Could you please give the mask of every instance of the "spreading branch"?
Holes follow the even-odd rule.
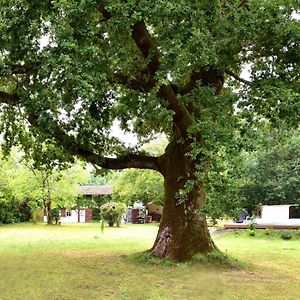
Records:
[[[99,155],[79,144],[76,140],[76,138],[69,135],[62,130],[57,123],[53,121],[51,125],[52,130],[51,134],[56,140],[60,144],[67,150],[70,154],[82,157],[87,161],[100,167],[111,169],[139,168],[142,169],[150,169],[159,171],[159,163],[158,165],[159,158],[155,157],[138,154],[129,154],[125,155],[115,158],[109,158]],[[17,94],[9,94],[5,92],[0,91],[0,103],[4,103],[10,105],[17,105],[20,99]],[[39,126],[38,116],[33,113],[29,113],[27,119],[31,126],[35,127],[41,131],[45,134],[49,134],[49,132],[41,126]]]
[[[140,51],[144,59],[148,62],[146,68],[135,74],[134,78],[129,78],[125,75],[119,72],[115,73],[113,78],[109,80],[112,84],[120,84],[128,88],[144,93],[148,92],[155,86],[156,82],[155,75],[160,65],[159,56],[159,50],[154,40],[148,30],[144,21],[143,20],[136,23],[132,26],[132,38]],[[186,131],[192,121],[190,116],[183,104],[180,104],[171,86],[163,85],[157,93],[158,97],[165,99],[169,104],[170,109],[175,112],[174,119],[175,124],[180,131],[182,135],[186,136]],[[103,5],[99,5],[97,9],[102,15],[105,20],[111,19],[112,15]]]
[[[128,76],[125,75],[120,73],[115,73],[113,79],[109,79],[109,82],[112,84],[119,84],[128,88],[129,89],[141,92],[141,93],[145,93],[150,91],[154,86],[154,83],[150,84],[149,83],[149,82],[144,80],[144,77],[143,79],[141,74],[140,76],[141,78],[139,79],[135,78],[129,79]]]
[[[151,90],[155,86],[156,82],[155,78],[155,74],[159,66],[159,51],[155,43],[147,29],[144,21],[140,21],[132,26],[132,37],[136,45],[140,51],[144,59],[148,61],[146,68],[135,73],[134,78],[129,80],[128,76],[122,74],[118,72],[114,75],[114,79],[110,82],[123,85],[130,89],[136,90],[145,93]]]
[[[149,156],[138,154],[129,154],[120,156],[116,158],[110,158],[99,155],[81,145],[77,142],[75,137],[69,135],[62,130],[57,123],[53,121],[51,125],[52,130],[51,134],[59,144],[61,144],[70,154],[82,157],[87,161],[100,167],[110,169],[124,169],[129,168],[150,169],[159,171],[158,157]],[[45,134],[47,134],[46,130],[43,130],[43,126],[39,126],[38,118],[35,114],[31,113],[28,117],[28,122],[34,127],[36,127]]]

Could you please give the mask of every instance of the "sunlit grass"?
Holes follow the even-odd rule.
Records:
[[[287,241],[271,238],[260,239],[250,237],[245,234],[219,236],[214,239],[220,249],[243,262],[246,267],[240,268],[223,268],[210,265],[196,264],[179,264],[174,266],[162,265],[145,265],[128,258],[131,254],[140,252],[150,248],[156,236],[158,225],[127,225],[120,228],[105,228],[103,235],[99,223],[55,226],[24,224],[20,225],[0,226],[0,299],[131,299],[135,300],[142,299],[261,299],[299,299],[300,287],[300,240]]]

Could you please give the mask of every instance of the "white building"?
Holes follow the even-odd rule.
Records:
[[[92,221],[92,210],[91,208],[81,207],[83,208],[71,209],[61,209],[60,212],[60,217],[61,215],[60,221],[63,223],[88,223]],[[112,187],[107,185],[104,185],[100,186],[80,186],[78,187],[79,191],[79,195],[81,195],[92,201],[93,201],[93,198],[98,197],[109,195],[112,193]],[[47,218],[48,217],[44,216],[44,222],[47,222]]]
[[[300,225],[300,206],[296,204],[292,205],[265,205],[261,207],[261,216],[255,219],[255,223],[258,225]]]

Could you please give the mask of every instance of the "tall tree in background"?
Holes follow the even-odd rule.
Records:
[[[24,158],[24,153],[13,151],[12,155],[4,157],[0,156],[0,199],[4,202],[8,203],[11,207],[21,205],[23,202],[25,206],[29,205],[36,215],[38,221],[42,211],[46,210],[47,222],[51,223],[52,219],[51,212],[53,208],[73,207],[76,203],[76,200],[80,193],[78,187],[79,184],[87,181],[87,173],[80,164],[66,165],[62,168],[62,165],[53,165],[50,169],[50,159],[48,165],[48,170],[45,165],[41,165],[41,161],[37,163],[28,157]],[[21,217],[19,221],[24,221]]]
[[[163,180],[159,173],[149,170],[128,169],[123,171],[118,175],[113,183],[113,187],[112,200],[116,202],[122,202],[127,205],[134,205],[135,202],[141,202],[146,205],[151,202],[162,205],[164,201]]]
[[[77,155],[97,166],[110,169],[139,168],[156,170],[164,176],[165,202],[163,216],[157,237],[151,252],[155,257],[165,257],[180,261],[191,258],[195,253],[205,253],[216,249],[208,231],[205,217],[202,210],[205,202],[205,178],[216,166],[228,146],[234,142],[233,130],[236,124],[235,108],[237,104],[250,122],[264,116],[275,124],[284,117],[291,126],[299,120],[299,55],[300,25],[296,18],[299,5],[297,1],[288,0],[172,1],[160,1],[80,0],[41,1],[37,0],[2,0],[0,7],[0,69],[2,89],[0,93],[3,139],[8,146],[16,143],[27,144],[23,134],[29,131],[42,139],[48,139],[73,155]],[[164,132],[170,141],[163,155],[155,156],[139,150],[139,146],[148,141],[156,134]],[[137,134],[139,145],[133,148],[127,147],[111,133],[112,124],[117,120],[124,131]],[[240,73],[245,65],[249,65],[251,76],[250,81],[241,78]]]
[[[298,204],[300,204],[300,192],[299,188],[300,184],[300,130],[290,130],[282,129],[261,133],[261,138],[265,141],[260,146],[256,152],[247,155],[243,175],[243,183],[241,186],[241,193],[244,197],[243,207],[247,209],[249,213],[254,212],[256,207],[260,205]]]
[[[41,190],[42,194],[43,207],[45,212],[48,224],[52,224],[52,217],[51,213],[52,209],[52,201],[53,195],[60,185],[65,184],[64,191],[61,198],[66,199],[73,196],[73,203],[78,193],[77,185],[83,181],[84,181],[84,171],[82,167],[77,164],[71,165],[68,161],[68,156],[57,147],[47,141],[40,141],[33,137],[27,137],[28,139],[25,152],[21,154],[21,164],[26,167],[36,181],[40,183],[38,190]],[[67,171],[72,167],[72,171],[67,174]],[[30,145],[27,144],[31,141]],[[70,187],[71,184],[71,191]]]

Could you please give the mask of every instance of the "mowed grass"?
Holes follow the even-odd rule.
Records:
[[[216,237],[215,241],[220,249],[244,263],[242,268],[228,268],[199,264],[180,264],[173,266],[140,264],[129,258],[131,254],[143,251],[151,247],[158,229],[158,225],[127,225],[120,228],[105,228],[103,235],[99,224],[79,224],[55,226],[25,224],[4,226],[0,226],[0,299],[101,299],[181,299],[300,299],[300,240],[261,239],[250,237],[245,234],[231,234]]]

